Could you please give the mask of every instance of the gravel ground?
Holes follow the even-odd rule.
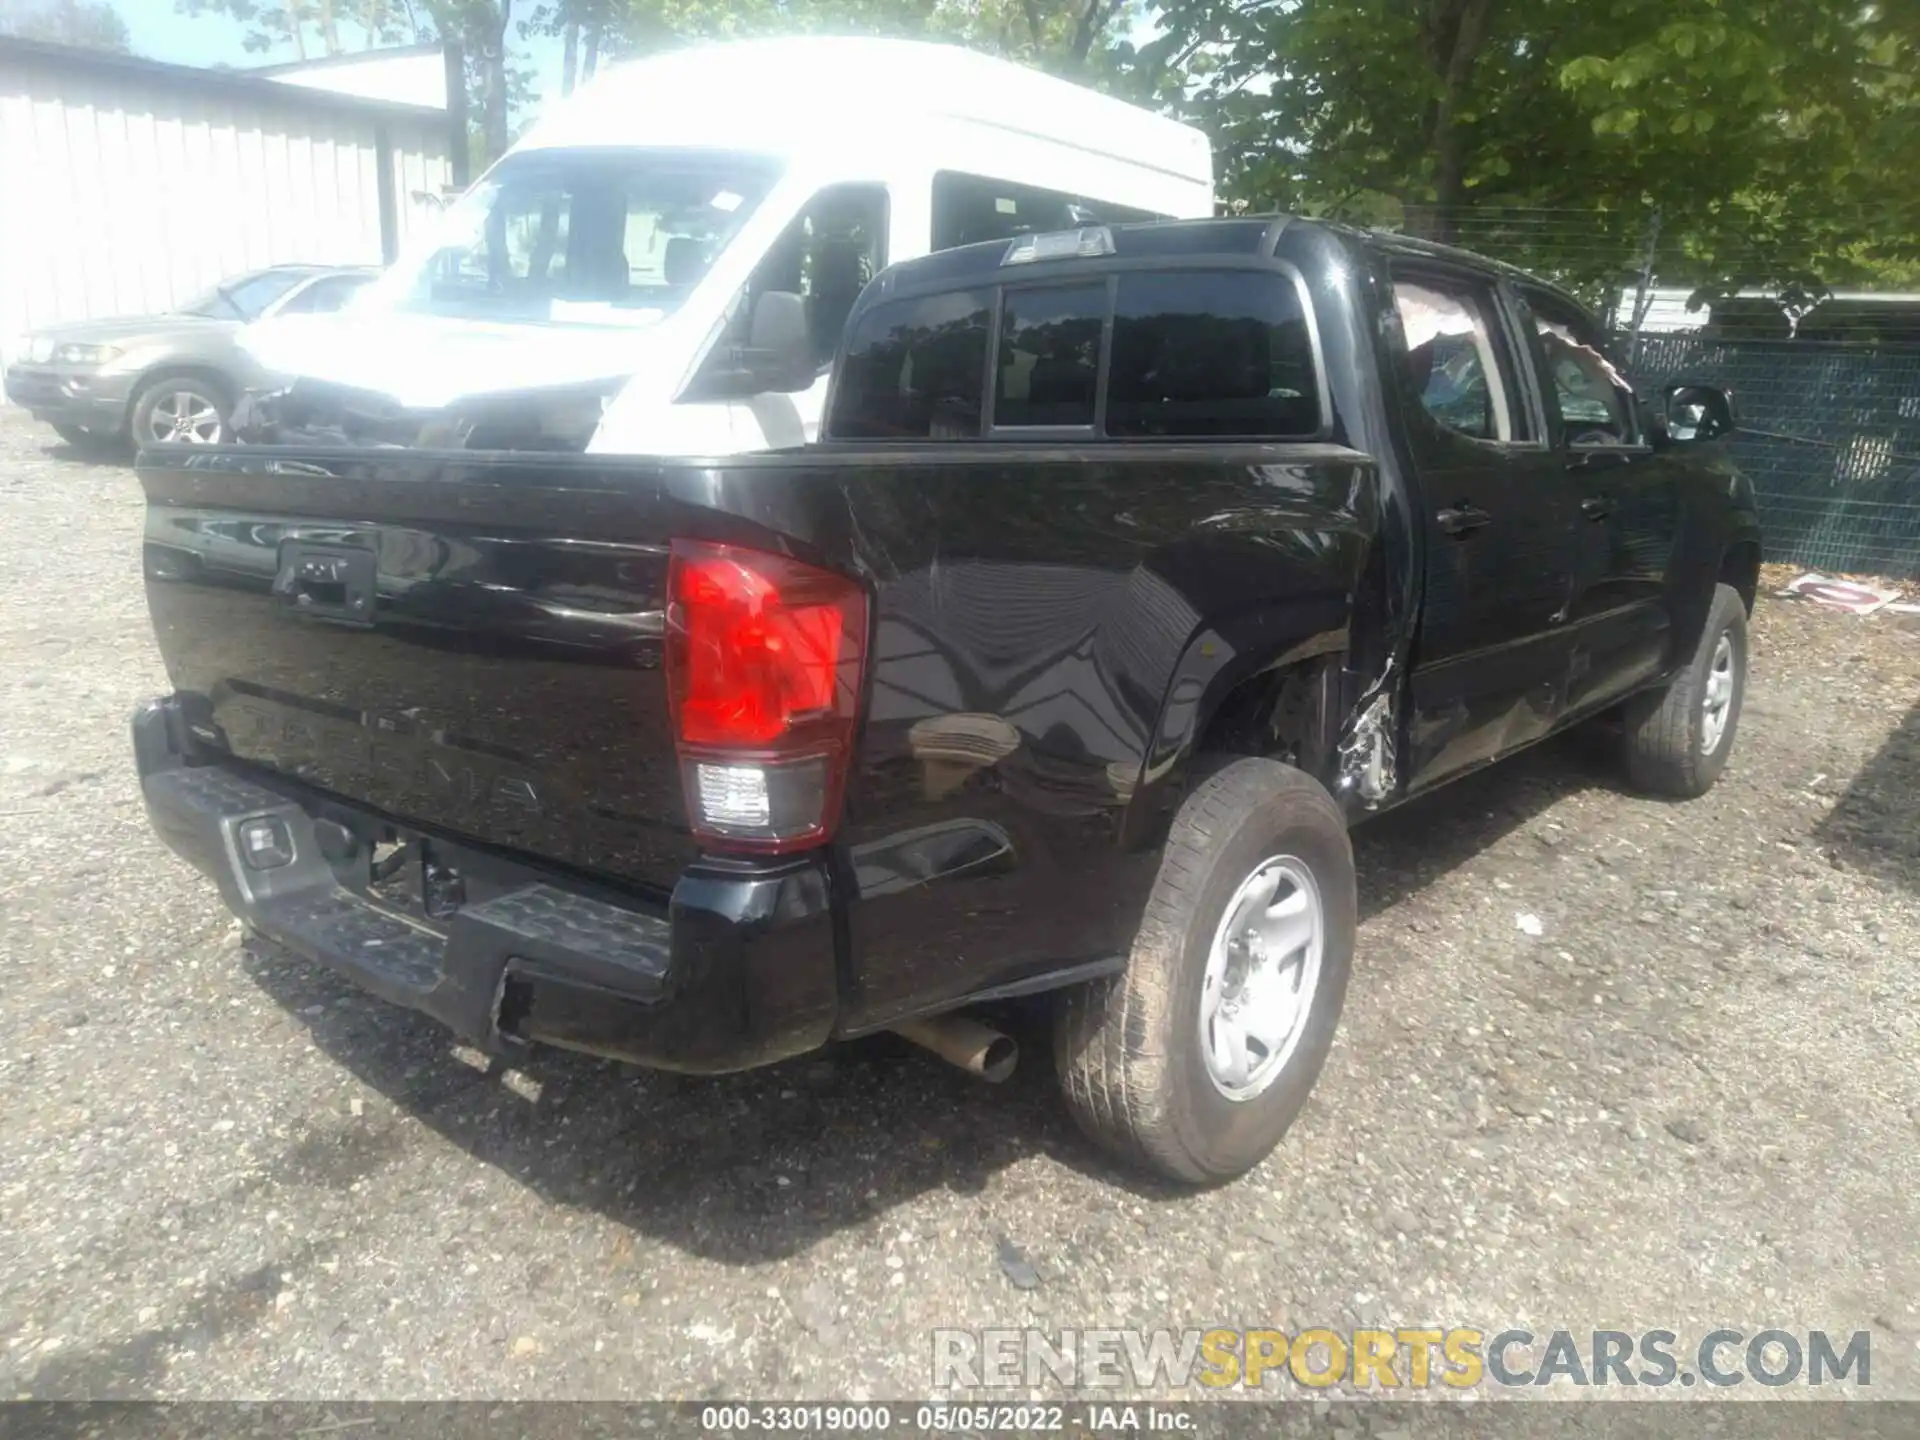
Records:
[[[130,707],[165,687],[137,580],[138,485],[125,465],[81,462],[12,410],[1,410],[0,797],[7,1042],[0,1062],[0,1395],[202,1397],[897,1397],[928,1393],[932,1327],[1421,1325],[1872,1331],[1874,1393],[1920,1397],[1920,1073],[1914,958],[1920,954],[1920,634],[1907,622],[1763,601],[1752,690],[1732,770],[1709,798],[1677,807],[1622,794],[1597,736],[1572,736],[1358,831],[1364,925],[1343,1031],[1315,1099],[1279,1153],[1245,1181],[1202,1195],[1173,1194],[1116,1174],[1079,1140],[1053,1098],[1044,1051],[999,1090],[884,1042],[725,1081],[678,1080],[552,1053],[506,1075],[475,1068],[432,1022],[367,1000],[320,971],[244,949],[212,890],[147,835],[124,732]]]

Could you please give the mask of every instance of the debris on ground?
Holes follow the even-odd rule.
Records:
[[[1871,615],[1897,602],[1902,593],[1898,588],[1824,576],[1815,572],[1808,572],[1789,582],[1778,597],[1802,599],[1857,615]]]

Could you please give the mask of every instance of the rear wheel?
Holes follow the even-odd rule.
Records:
[[[135,446],[163,443],[222,444],[228,439],[233,401],[225,387],[203,376],[162,376],[148,383],[140,392],[132,411],[132,436]]]
[[[65,444],[77,454],[90,459],[115,457],[124,450],[127,438],[125,433],[84,427],[65,422],[50,422],[54,431]]]
[[[1713,786],[1726,766],[1732,748],[1743,701],[1748,662],[1747,611],[1738,591],[1724,583],[1717,586],[1705,626],[1687,667],[1663,689],[1631,701],[1625,715],[1626,757],[1631,784],[1649,793],[1679,798],[1697,798]]]
[[[1088,1135],[1123,1158],[1189,1184],[1225,1181],[1254,1167],[1275,1147],[1306,1101],[1331,1044],[1348,981],[1356,927],[1355,878],[1345,821],[1329,795],[1311,778],[1274,760],[1236,759],[1201,784],[1178,813],[1124,974],[1062,993],[1056,1016],[1056,1058],[1068,1103]]]

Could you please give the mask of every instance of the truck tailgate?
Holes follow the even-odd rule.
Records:
[[[143,566],[157,641],[197,742],[420,826],[667,890],[691,854],[662,665],[667,544],[699,508],[673,495],[668,471],[632,461],[617,466],[437,459],[416,453],[313,458],[242,449],[203,457],[145,453],[139,469],[148,500]]]

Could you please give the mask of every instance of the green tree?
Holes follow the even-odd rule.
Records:
[[[1913,165],[1915,0],[1333,0],[1246,4],[1220,0],[1167,0],[1160,39],[1125,60],[1118,81],[1136,95],[1161,97],[1208,126],[1216,138],[1225,193],[1244,203],[1338,214],[1478,242],[1495,232],[1524,261],[1554,250],[1565,269],[1618,272],[1657,209],[1665,236],[1662,269],[1711,289],[1747,283],[1830,282],[1872,270],[1911,246],[1920,173]]]
[[[0,0],[0,35],[127,54],[131,48],[127,27],[109,0]]]
[[[513,12],[513,0],[419,0],[430,19],[433,34],[461,46],[468,65],[470,93],[477,93],[479,128],[485,158],[489,160],[504,152],[511,140],[514,87],[514,70],[508,48],[508,34]]]

